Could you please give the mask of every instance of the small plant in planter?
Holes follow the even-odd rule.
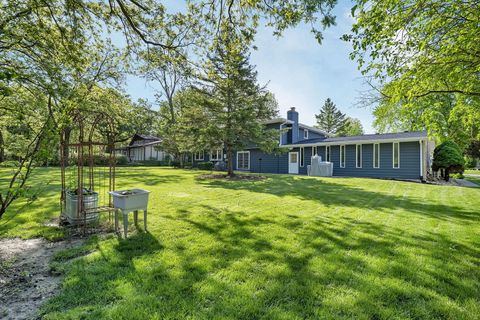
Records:
[[[95,192],[89,189],[85,188],[83,188],[81,193],[83,196],[87,196],[95,194]],[[78,189],[73,189],[75,190],[70,190],[67,192],[71,195],[73,195],[78,196],[80,193]]]
[[[452,141],[447,141],[435,147],[434,153],[434,157],[432,167],[433,171],[441,171],[441,176],[446,180],[444,181],[449,181],[450,175],[452,173],[459,173],[463,174],[465,161],[463,157],[462,152],[456,143]]]

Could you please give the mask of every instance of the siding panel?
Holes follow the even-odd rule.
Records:
[[[332,160],[334,163],[334,175],[339,176],[377,177],[380,178],[415,179],[419,179],[420,175],[420,150],[418,142],[400,142],[400,168],[394,170],[392,160],[392,143],[380,143],[380,168],[373,168],[373,144],[362,144],[362,168],[356,168],[355,155],[356,157],[356,145],[346,145],[346,168],[340,168],[339,163],[339,146],[332,146]]]

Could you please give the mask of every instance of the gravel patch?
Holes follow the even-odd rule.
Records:
[[[51,274],[49,267],[49,263],[56,252],[62,250],[79,246],[85,241],[81,239],[69,240],[57,242],[50,242],[44,239],[27,239],[13,238],[11,239],[0,239],[0,319],[34,319],[38,318],[37,312],[40,306],[57,292],[62,279],[60,276]]]

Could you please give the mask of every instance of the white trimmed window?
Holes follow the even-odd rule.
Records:
[[[304,167],[304,147],[300,147],[300,167]]]
[[[309,137],[309,131],[306,129],[304,129],[304,139],[308,139]]]
[[[325,149],[325,161],[330,162],[331,150],[331,146],[326,146]]]
[[[250,151],[238,151],[237,154],[237,170],[250,170]]]
[[[340,145],[340,166],[341,168],[345,168],[346,158],[346,146],[344,145]]]
[[[361,144],[357,144],[356,147],[356,168],[362,168],[362,146]]]
[[[222,159],[222,150],[220,149],[219,149],[212,151],[210,154],[210,160],[213,161],[221,161]]]
[[[393,168],[400,168],[400,147],[399,142],[394,142],[392,145],[392,152],[393,164],[392,162]]]
[[[194,157],[195,161],[203,161],[204,159],[204,153],[203,151],[201,152],[196,152],[194,153]]]
[[[373,168],[380,168],[380,144],[378,143],[374,143],[373,146]]]

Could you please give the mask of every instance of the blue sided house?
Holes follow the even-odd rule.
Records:
[[[269,120],[265,125],[270,129],[279,129],[279,145],[288,151],[280,155],[268,154],[253,146],[237,152],[233,160],[235,170],[259,173],[308,174],[307,169],[311,164],[312,156],[317,155],[324,162],[332,162],[334,176],[368,177],[396,179],[425,179],[426,174],[430,169],[431,155],[435,144],[428,139],[427,131],[405,132],[381,134],[369,134],[357,136],[341,137],[332,137],[320,130],[303,124],[299,122],[299,113],[292,107],[287,113],[287,118],[280,118]],[[224,160],[223,150],[216,150],[209,154],[201,153],[194,154],[194,161],[219,161]]]

